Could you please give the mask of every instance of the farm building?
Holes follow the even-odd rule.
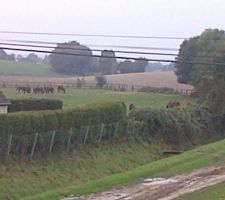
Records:
[[[0,114],[4,114],[7,113],[8,107],[11,103],[1,91],[0,92]]]

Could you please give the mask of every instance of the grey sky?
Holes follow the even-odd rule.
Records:
[[[19,0],[1,0],[0,15],[0,30],[20,31],[41,32],[81,33],[88,34],[114,34],[118,35],[171,36],[189,37],[200,34],[206,28],[214,28],[225,29],[225,0]],[[82,43],[101,44],[111,44],[141,46],[153,46],[178,48],[181,41],[130,39],[94,38],[43,36],[32,36],[10,35],[0,34],[0,38],[9,39],[20,39],[46,41],[61,41],[76,40]]]

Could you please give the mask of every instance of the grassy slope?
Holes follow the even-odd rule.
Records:
[[[114,187],[130,183],[147,177],[162,176],[168,176],[191,171],[199,168],[211,165],[224,165],[225,157],[225,140],[223,140],[218,142],[202,146],[190,151],[188,151],[180,155],[163,159],[146,165],[141,166],[135,169],[103,178],[95,181],[90,181],[84,184],[77,186],[73,186],[57,189],[50,191],[45,192],[25,199],[29,200],[44,200],[46,199],[51,200],[55,200],[67,195],[74,194],[80,195],[85,194],[102,191]]]
[[[58,74],[50,67],[50,66],[42,64],[37,64],[18,62],[12,62],[8,61],[0,60],[0,74],[5,75],[26,75],[45,76],[53,76]]]
[[[154,107],[158,108],[163,107],[168,103],[168,101],[176,99],[180,101],[184,104],[193,100],[188,97],[168,94],[147,93],[137,92],[116,92],[104,90],[84,89],[67,89],[66,94],[59,94],[55,93],[54,95],[26,95],[19,93],[15,92],[15,88],[3,88],[1,89],[8,98],[18,99],[23,98],[51,98],[58,99],[62,100],[64,104],[63,108],[65,109],[86,104],[91,103],[102,101],[123,101],[128,104],[133,103],[139,107]]]
[[[224,200],[225,198],[225,184],[224,182],[210,187],[205,188],[196,192],[185,195],[176,199],[177,200],[215,200]]]
[[[34,161],[18,161],[11,159],[0,165],[0,199],[24,199],[25,196],[29,196],[50,190],[66,187],[73,185],[78,187],[80,184],[84,184],[90,181],[102,178],[116,173],[123,172],[153,161],[160,158],[158,150],[151,145],[144,142],[135,143],[131,141],[130,143],[114,144],[107,144],[107,143],[97,146],[87,146],[84,148],[76,148],[76,150],[71,156],[60,154],[62,155],[54,155],[46,157],[46,159],[37,159]]]

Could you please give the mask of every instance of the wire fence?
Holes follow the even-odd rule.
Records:
[[[76,129],[72,128],[65,130],[53,130],[48,132],[42,133],[32,133],[28,135],[20,135],[22,134],[14,135],[8,135],[6,136],[0,135],[0,154],[3,159],[8,157],[12,155],[24,155],[32,159],[33,159],[35,155],[56,153],[63,152],[69,153],[74,151],[77,147],[84,146],[88,144],[95,144],[107,141],[111,142],[120,138],[128,137],[131,132],[132,127],[130,121],[117,121],[119,122],[107,123],[101,123],[89,126],[84,126]]]
[[[96,85],[96,83],[85,83],[81,84],[76,82],[76,80],[74,83],[70,82],[71,83],[59,82],[54,82],[50,81],[46,82],[27,82],[23,81],[17,82],[10,81],[12,82],[0,81],[0,87],[2,88],[13,87],[24,86],[28,86],[32,88],[37,87],[44,87],[46,86],[57,87],[60,85],[61,85],[66,88],[72,88],[77,89],[75,88],[90,89],[99,89],[99,86]],[[125,91],[134,92],[138,91],[143,88],[147,87],[149,87],[145,85],[125,84],[118,83],[115,83],[111,84],[106,84],[101,88],[114,91]],[[194,89],[174,88],[173,89],[174,93],[181,95],[189,96],[190,95],[194,93],[195,91]]]

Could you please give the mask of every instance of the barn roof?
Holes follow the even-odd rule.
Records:
[[[0,91],[0,106],[4,106],[12,104],[11,103],[9,100],[10,99],[6,99],[8,98],[1,92],[3,91]]]

